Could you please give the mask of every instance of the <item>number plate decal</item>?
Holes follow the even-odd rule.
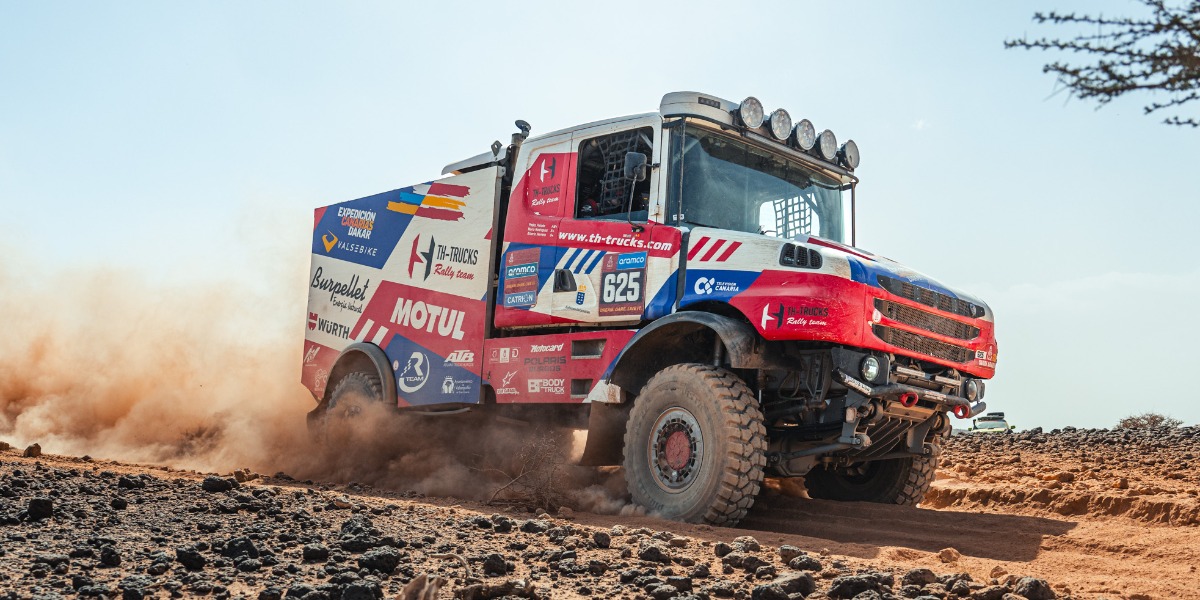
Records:
[[[630,264],[637,264],[632,255],[618,255],[610,253],[603,260],[599,293],[599,317],[628,316],[639,316],[644,312],[645,296],[645,269],[628,269]],[[644,266],[644,257],[640,263]],[[626,260],[622,261],[623,256]]]

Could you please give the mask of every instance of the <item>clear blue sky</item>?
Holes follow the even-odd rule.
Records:
[[[444,164],[481,152],[495,139],[508,140],[514,118],[529,120],[537,133],[611,116],[653,111],[666,91],[697,90],[736,100],[750,94],[857,142],[862,150],[858,243],[981,296],[996,310],[1001,363],[987,400],[1021,426],[1107,426],[1133,411],[1155,410],[1200,423],[1200,405],[1191,384],[1200,329],[1188,315],[1200,290],[1200,268],[1196,267],[1200,130],[1164,126],[1141,114],[1142,97],[1101,108],[1057,94],[1053,78],[1040,72],[1047,55],[1002,49],[1006,37],[1057,32],[1029,19],[1037,9],[1132,14],[1141,6],[1129,0],[899,3],[729,2],[469,3],[159,2],[65,3],[0,1],[0,250],[7,273],[108,266],[167,283],[291,281],[294,289],[254,288],[287,309],[264,313],[298,332],[312,207],[433,179]],[[20,294],[36,278],[8,281],[2,295]]]

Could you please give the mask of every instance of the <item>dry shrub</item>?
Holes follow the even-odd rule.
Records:
[[[1168,416],[1163,415],[1156,413],[1148,412],[1138,415],[1129,416],[1120,420],[1116,427],[1119,429],[1143,429],[1165,427],[1178,427],[1183,424],[1182,420]]]
[[[507,481],[493,491],[489,499],[489,503],[500,501],[549,510],[572,503],[569,495],[564,490],[569,475],[567,458],[569,449],[564,442],[567,438],[561,431],[544,430],[531,437],[516,450],[509,465],[480,469],[493,476],[499,476]]]

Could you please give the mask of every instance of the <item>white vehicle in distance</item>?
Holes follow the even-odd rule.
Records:
[[[986,433],[1008,433],[1016,427],[1006,422],[1005,413],[1001,412],[990,412],[981,417],[972,420],[972,427],[968,429],[969,432]]]

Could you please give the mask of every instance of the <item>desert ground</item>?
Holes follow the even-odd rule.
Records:
[[[1200,427],[1135,430],[1062,430],[952,436],[933,488],[921,507],[815,501],[793,483],[771,481],[749,516],[736,529],[676,523],[641,514],[634,506],[571,503],[573,483],[563,482],[563,506],[546,511],[514,501],[485,502],[491,494],[425,495],[392,483],[386,486],[339,480],[298,480],[285,473],[203,473],[162,465],[127,464],[88,456],[58,456],[0,443],[0,598],[114,597],[379,598],[811,598],[961,598],[1003,600],[1062,598],[1156,599],[1200,597],[1200,474],[1194,466],[1200,451]]]

